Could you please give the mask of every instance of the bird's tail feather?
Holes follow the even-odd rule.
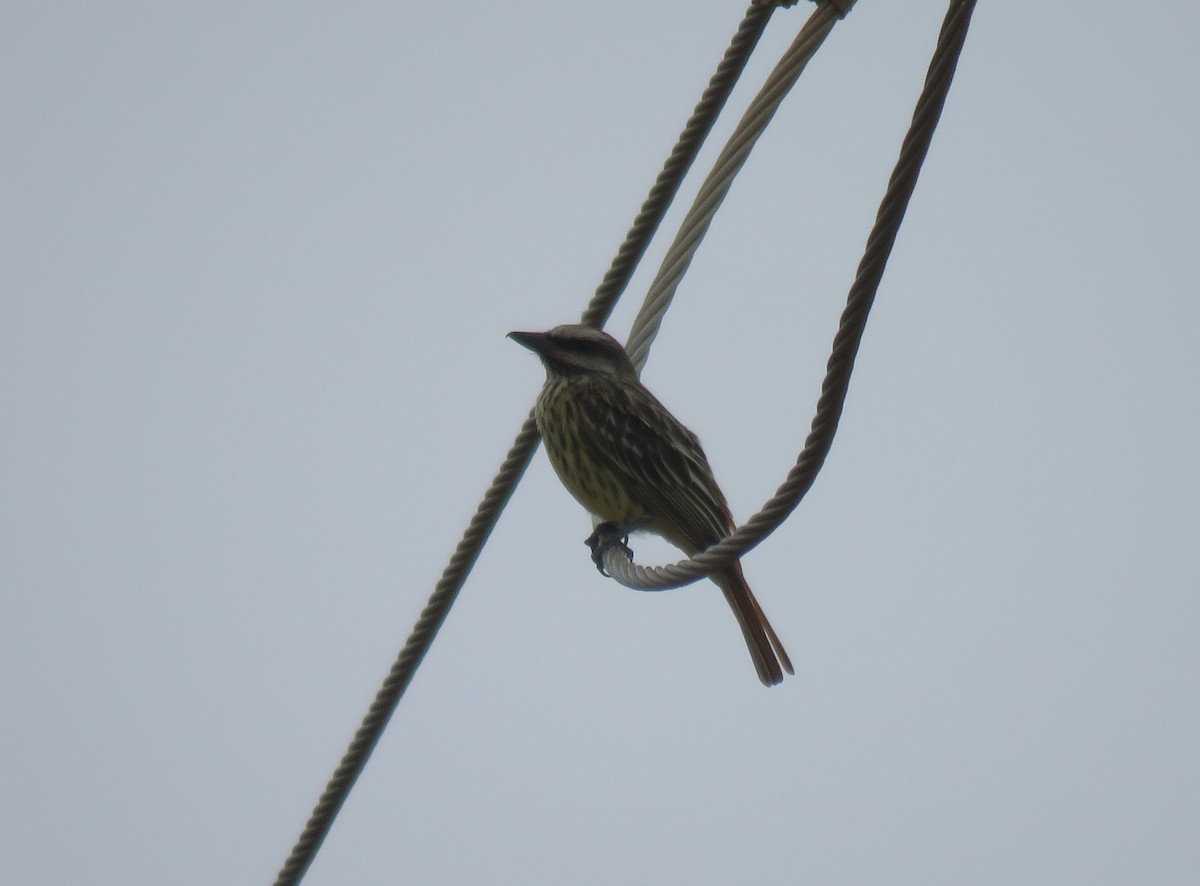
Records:
[[[731,567],[714,577],[721,588],[739,623],[760,679],[767,687],[782,682],[784,670],[789,674],[794,673],[792,664],[778,636],[768,620],[746,582],[740,563],[735,562]]]

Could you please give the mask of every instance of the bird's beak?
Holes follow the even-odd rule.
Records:
[[[536,332],[528,332],[512,331],[507,336],[519,344],[536,353],[540,354],[545,350],[547,337],[546,333]]]

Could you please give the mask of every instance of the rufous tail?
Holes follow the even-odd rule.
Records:
[[[784,673],[794,674],[793,666],[780,640],[747,584],[740,563],[735,564],[715,577],[739,623],[760,679],[764,685],[770,686],[782,682]]]

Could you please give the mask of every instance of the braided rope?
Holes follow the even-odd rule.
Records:
[[[637,567],[615,548],[604,553],[604,565],[611,576],[625,586],[640,590],[664,590],[690,584],[728,565],[761,542],[787,518],[811,487],[829,451],[840,420],[856,356],[871,307],[951,85],[976,0],[951,0],[916,108],[849,293],[834,341],[811,429],[797,461],[773,497],[753,517],[724,540],[692,558],[662,567]],[[653,315],[647,326],[656,329],[661,316],[648,306],[642,312]],[[637,340],[639,349],[649,347],[644,335]]]
[[[442,624],[507,502],[535,452],[539,439],[532,412],[519,432],[409,636],[275,880],[276,886],[295,886],[308,869]],[[750,7],[736,33],[605,276],[584,313],[581,322],[598,327],[604,323],[626,286],[766,27],[774,7]]]

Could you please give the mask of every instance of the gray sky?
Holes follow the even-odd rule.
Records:
[[[503,335],[577,319],[744,11],[739,3],[675,0],[648,4],[8,4],[0,15],[0,405],[3,761],[0,767],[0,883],[265,883],[275,875],[542,383],[538,362]],[[1142,16],[1125,2],[981,3],[940,129],[878,296],[833,454],[808,498],[779,533],[746,559],[748,577],[796,661],[798,675],[771,691],[759,685],[733,619],[711,583],[657,596],[627,591],[597,575],[581,543],[591,526],[539,454],[306,881],[313,884],[473,883],[1186,884],[1200,867],[1200,553],[1200,361],[1196,271],[1198,11],[1192,4]],[[752,156],[669,312],[644,379],[701,437],[739,518],[750,516],[783,478],[806,434],[838,314],[915,101],[945,5],[863,1],[835,31]],[[779,12],[730,109],[739,111],[809,11]],[[609,328],[623,338],[666,242],[649,258]],[[638,541],[642,563],[676,559],[664,545]]]

